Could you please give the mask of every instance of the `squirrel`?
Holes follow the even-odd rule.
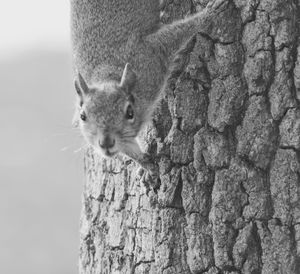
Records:
[[[212,23],[218,14],[225,9],[229,0],[211,0],[204,10],[186,18],[167,25],[160,25],[160,0],[71,0],[71,19],[74,63],[77,73],[75,84],[78,100],[75,115],[75,121],[79,126],[85,139],[96,151],[105,156],[111,157],[120,152],[130,157],[148,171],[152,178],[158,178],[158,168],[149,154],[143,153],[136,139],[143,126],[151,120],[152,114],[163,93],[163,88],[168,77],[169,69],[176,54],[187,41],[200,31],[206,33],[210,31]]]

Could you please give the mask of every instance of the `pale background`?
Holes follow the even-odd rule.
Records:
[[[83,143],[77,130],[72,129],[71,122],[75,98],[72,79],[69,25],[69,0],[20,0],[14,1],[0,0],[0,79],[1,89],[0,114],[0,274],[77,274],[78,234],[82,181],[82,152],[75,153]]]

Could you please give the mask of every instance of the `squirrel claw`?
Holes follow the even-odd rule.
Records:
[[[220,13],[226,9],[229,2],[227,1],[229,0],[213,0],[209,2],[206,7],[207,11],[211,13],[215,13],[219,14]]]
[[[157,164],[155,163],[154,162],[150,155],[146,154],[145,154],[141,163],[141,167],[138,171],[138,175],[141,176],[142,181],[145,183],[149,184],[153,187],[155,187],[158,185],[159,177],[159,172]]]
[[[145,172],[144,168],[140,167],[137,172],[137,173],[140,178],[143,177],[143,176]]]
[[[142,176],[141,179],[142,182],[148,189],[150,185],[153,189],[156,189],[158,187],[160,183],[159,178],[158,176],[154,176],[150,174],[150,173],[146,171]]]
[[[143,180],[145,180],[149,182],[151,186],[155,187],[156,186],[159,179],[159,174],[157,170],[156,171],[156,167],[155,169],[148,169],[144,172],[143,176]]]

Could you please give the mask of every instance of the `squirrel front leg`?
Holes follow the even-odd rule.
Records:
[[[158,166],[150,155],[142,152],[140,147],[136,140],[134,138],[128,145],[128,143],[124,146],[123,147],[122,145],[121,152],[129,157],[139,164],[140,166],[148,172],[152,179],[152,180],[156,180],[157,179],[159,175]]]
[[[159,29],[155,32],[150,34],[146,37],[146,41],[164,53],[169,61],[173,58],[175,54],[185,42],[199,31],[207,33],[210,29],[212,25],[214,16],[216,16],[225,9],[228,3],[228,0],[212,0],[203,11],[196,14],[187,18],[182,20],[176,21],[168,25],[165,25]]]

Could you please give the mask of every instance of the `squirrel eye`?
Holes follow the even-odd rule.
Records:
[[[85,113],[83,110],[80,114],[80,118],[82,121],[86,121],[87,118]]]
[[[133,120],[134,118],[134,112],[132,106],[129,104],[126,110],[126,113],[125,118],[129,120]]]

